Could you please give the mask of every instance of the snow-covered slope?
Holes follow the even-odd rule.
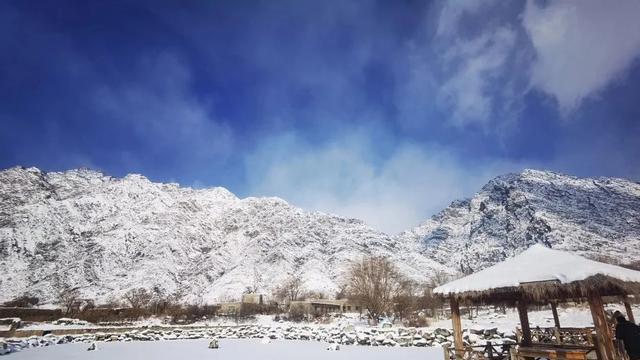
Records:
[[[29,291],[50,302],[60,288],[79,286],[84,296],[101,302],[118,297],[132,287],[160,288],[167,294],[182,294],[183,300],[211,302],[239,297],[246,287],[251,286],[267,293],[291,274],[301,274],[308,290],[320,290],[332,297],[344,277],[343,273],[349,261],[371,254],[390,256],[409,276],[422,281],[430,269],[445,269],[441,265],[384,234],[373,230],[358,220],[302,211],[277,198],[238,198],[224,188],[196,190],[175,185],[154,183],[139,175],[130,175],[118,180],[90,170],[73,170],[62,173],[46,173],[34,168],[25,169],[16,167],[0,172],[0,274],[0,301],[13,298]]]
[[[138,174],[116,179],[91,170],[74,170],[58,173],[16,167],[0,172],[0,274],[0,302],[29,292],[51,302],[57,291],[65,287],[79,287],[85,297],[101,302],[119,297],[129,289],[137,287],[158,288],[169,294],[180,294],[183,300],[211,302],[237,298],[248,285],[268,294],[289,275],[302,274],[307,290],[321,290],[331,297],[344,280],[347,263],[368,254],[388,256],[409,276],[420,281],[431,277],[436,270],[452,273],[480,269],[520,252],[536,242],[592,257],[606,255],[627,262],[640,260],[640,185],[623,179],[579,179],[549,172],[527,170],[520,174],[501,176],[489,182],[470,200],[458,201],[420,226],[394,237],[375,231],[358,220],[301,210],[277,198],[238,198],[224,188],[193,189],[171,184],[153,183]]]
[[[519,174],[510,174],[493,179],[470,199],[452,203],[449,207],[417,227],[399,235],[403,242],[417,241],[421,243],[420,252],[449,267],[467,273],[481,269],[519,253],[537,242],[557,249],[571,251],[587,257],[623,263],[640,260],[640,184],[623,179],[609,178],[577,178],[546,171],[526,170]],[[544,265],[544,258],[539,262]]]

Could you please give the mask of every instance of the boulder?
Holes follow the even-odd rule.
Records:
[[[216,339],[212,339],[209,344],[208,347],[210,349],[218,349],[219,347],[218,340]]]
[[[423,338],[413,339],[413,344],[414,346],[423,347],[428,345],[428,341],[425,339]]]
[[[397,344],[397,342],[390,338],[386,338],[382,343],[383,345],[390,346],[396,346]]]
[[[340,348],[339,344],[332,344],[327,347],[327,350],[332,351],[336,351],[340,350]]]
[[[4,355],[7,354],[11,352],[11,349],[7,343],[1,340],[0,341],[0,355]]]

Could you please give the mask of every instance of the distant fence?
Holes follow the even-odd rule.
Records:
[[[65,315],[61,309],[46,309],[30,308],[8,307],[0,307],[0,318],[16,317],[24,321],[32,321],[36,322],[53,321],[65,316],[77,318],[95,323],[109,321],[135,320],[143,314],[140,309],[122,308],[113,309],[109,308],[98,308],[90,309],[80,312]]]
[[[24,321],[52,321],[60,318],[63,316],[63,312],[59,309],[45,309],[29,308],[7,307],[0,307],[0,318],[17,317]]]

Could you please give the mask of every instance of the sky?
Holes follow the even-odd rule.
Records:
[[[362,219],[376,229],[392,234],[414,227],[455,200],[470,196],[492,177],[529,168],[550,170],[577,176],[611,176],[640,181],[640,2],[635,0],[601,1],[401,1],[241,1],[64,1],[5,1],[0,2],[0,168],[32,165],[51,172],[86,166],[117,178],[135,172],[158,182],[173,182],[196,188],[223,186],[239,196],[278,196],[301,208]]]

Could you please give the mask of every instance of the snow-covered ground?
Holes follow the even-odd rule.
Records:
[[[450,318],[433,321],[428,328],[407,328],[400,326],[385,327],[379,326],[375,328],[368,325],[355,313],[324,324],[277,322],[270,316],[259,316],[250,323],[238,324],[234,322],[215,320],[204,321],[187,326],[177,326],[161,325],[155,318],[138,322],[133,329],[115,329],[101,328],[99,332],[89,331],[90,325],[75,324],[71,319],[64,319],[67,325],[55,324],[40,324],[32,325],[26,329],[52,329],[85,327],[86,331],[80,331],[75,335],[50,335],[2,339],[12,351],[22,354],[30,353],[28,359],[46,355],[48,359],[94,358],[98,359],[114,357],[120,351],[126,352],[124,359],[133,358],[139,352],[149,354],[145,349],[150,347],[163,354],[184,353],[187,359],[200,357],[200,351],[210,352],[204,345],[210,338],[218,338],[228,345],[228,350],[219,351],[227,359],[243,358],[259,350],[262,357],[272,355],[271,351],[292,354],[299,350],[306,354],[308,350],[313,358],[318,350],[326,351],[327,346],[339,344],[344,350],[343,354],[353,351],[352,356],[367,355],[371,351],[378,352],[397,351],[404,358],[410,358],[423,347],[439,348],[453,343]],[[481,345],[488,341],[495,343],[514,343],[514,331],[519,325],[517,312],[509,308],[505,315],[487,307],[472,319],[462,318],[464,341],[474,345]],[[561,325],[565,327],[592,327],[591,313],[584,304],[575,307],[558,309]],[[531,326],[549,327],[554,325],[551,310],[528,312]],[[86,348],[93,341],[105,352],[86,352]],[[622,304],[610,304],[606,306],[608,311],[623,310]],[[366,345],[369,350],[353,350],[352,344]],[[168,345],[166,340],[177,340],[183,345]],[[634,306],[634,311],[640,314],[640,306]],[[264,345],[270,345],[267,352],[263,349]],[[299,340],[305,341],[309,345],[302,345]],[[130,345],[133,343],[145,343],[145,345]],[[266,341],[272,344],[263,344],[259,341]],[[338,358],[343,355],[330,355]]]
[[[365,358],[369,360],[388,359],[392,357],[410,360],[440,360],[443,356],[441,348],[398,348],[347,346],[341,346],[339,351],[329,351],[327,343],[307,341],[294,341],[280,340],[265,344],[258,340],[248,340],[226,339],[220,340],[220,349],[208,349],[208,339],[191,340],[150,342],[127,342],[99,343],[96,351],[87,351],[88,344],[69,344],[62,346],[57,346],[37,348],[11,354],[9,359],[20,360],[72,360],[76,359],[99,360],[109,360],[113,359],[124,360],[152,359],[157,360],[191,360],[213,358],[211,359],[240,360],[258,358],[262,360],[276,360],[354,359]]]

